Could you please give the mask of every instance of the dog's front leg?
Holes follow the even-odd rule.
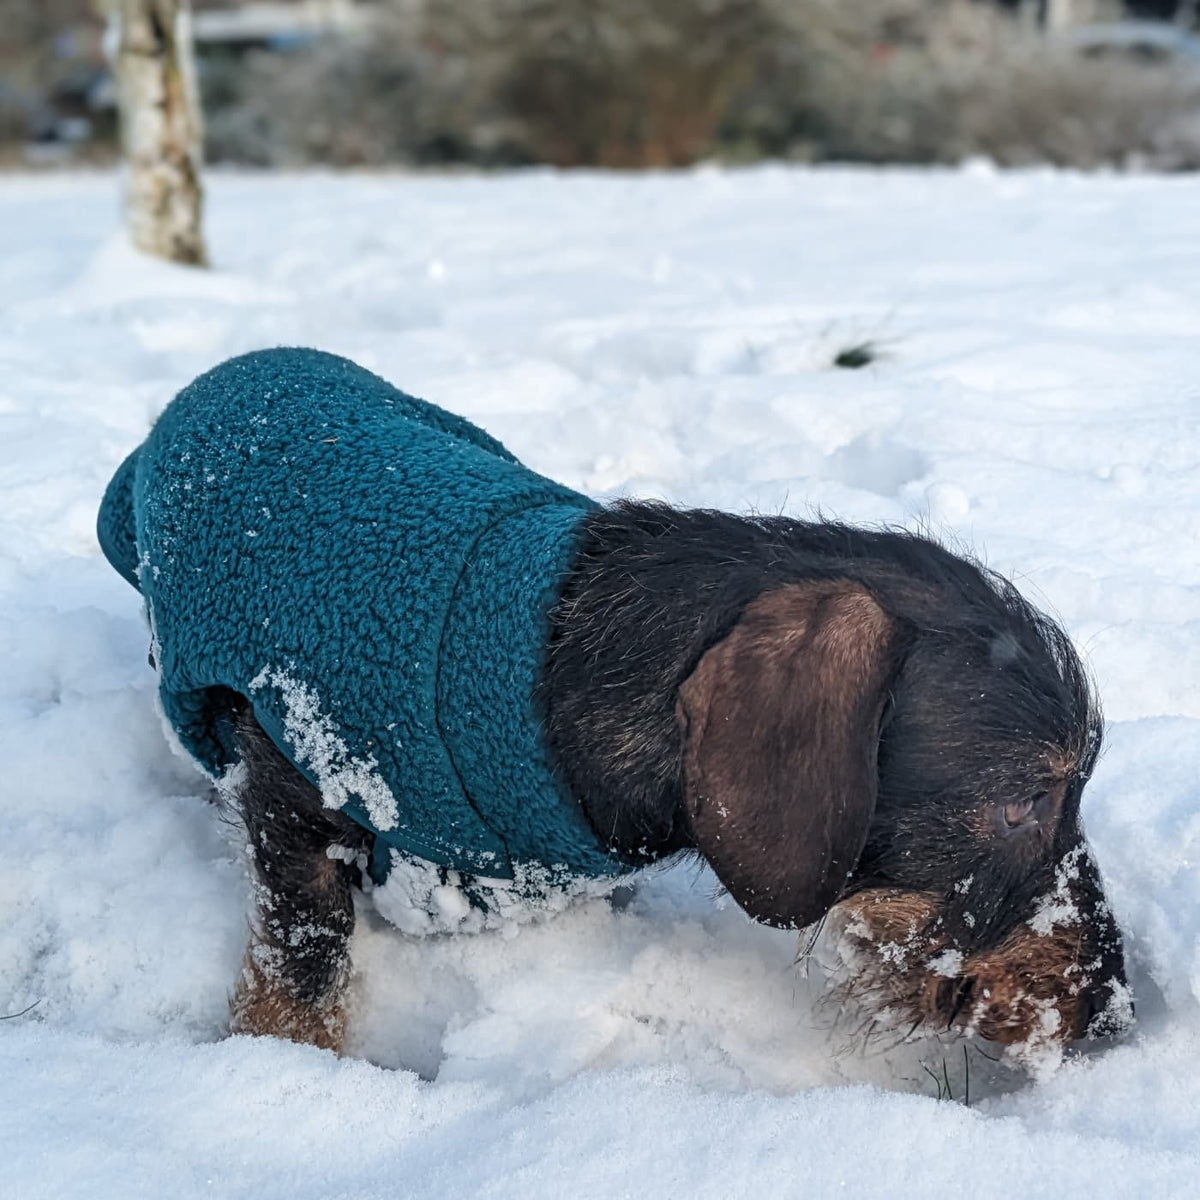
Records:
[[[231,1006],[230,1032],[275,1036],[341,1052],[345,1033],[344,994],[350,971],[349,942],[354,926],[353,888],[358,874],[352,859],[365,848],[366,835],[356,824],[323,806],[319,794],[268,739],[247,708],[237,719],[244,773],[237,789],[237,802],[246,828],[256,879],[252,932]]]

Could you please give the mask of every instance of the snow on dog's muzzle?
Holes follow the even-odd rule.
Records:
[[[941,896],[892,888],[866,888],[835,907],[826,940],[832,945],[839,999],[865,1014],[864,1031],[908,1038],[924,1034],[958,1033],[1000,1044],[1020,1062],[1053,1056],[1074,1041],[1122,1034],[1133,1022],[1133,1003],[1125,972],[1122,939],[1102,892],[1087,848],[1082,844],[1060,862],[1053,890],[1039,900],[1032,913],[986,946],[955,946],[946,935]]]

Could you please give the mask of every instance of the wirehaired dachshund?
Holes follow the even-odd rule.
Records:
[[[256,874],[254,932],[233,1001],[231,1027],[341,1049],[356,885],[391,885],[399,864],[442,872],[428,896],[465,926],[469,907],[687,855],[699,856],[751,919],[799,931],[834,913],[854,972],[848,989],[895,1027],[963,1030],[1008,1046],[1055,1045],[1119,1030],[1132,1016],[1121,939],[1080,825],[1080,799],[1101,747],[1101,719],[1084,670],[1065,633],[997,575],[916,534],[626,502],[603,507],[527,469],[487,433],[344,360],[309,349],[277,349],[234,358],[184,388],[109,483],[97,528],[106,556],[146,600],[163,710],[186,749],[236,796]]]
[[[556,605],[536,696],[560,779],[603,841],[633,864],[699,855],[751,919],[800,930],[837,911],[857,965],[847,988],[896,1027],[959,1030],[1010,1046],[1057,1045],[1121,1030],[1132,1017],[1120,935],[1082,831],[1079,803],[1101,745],[1102,721],[1084,669],[1066,634],[999,576],[919,535],[776,517],[748,517],[623,501],[588,514],[582,542]],[[246,705],[237,722],[244,764],[237,793],[258,877],[259,938],[234,1001],[234,1030],[278,1034],[339,1049],[355,887],[370,840],[360,826],[328,807],[258,726]]]

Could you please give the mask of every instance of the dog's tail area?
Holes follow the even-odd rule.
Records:
[[[122,463],[106,489],[97,517],[97,534],[101,549],[112,566],[135,588],[139,587],[138,576],[138,557],[133,492],[140,447],[134,450]]]

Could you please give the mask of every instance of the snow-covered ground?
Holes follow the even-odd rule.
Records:
[[[0,1016],[0,1160],[4,1197],[608,1197],[1195,1196],[1200,1175],[1200,180],[763,168],[638,177],[536,173],[496,177],[215,177],[210,186],[211,273],[140,261],[121,241],[115,177],[0,177]],[[984,556],[1062,618],[1091,660],[1111,722],[1108,748],[1085,798],[1085,818],[1130,948],[1140,1024],[1124,1043],[1031,1081],[958,1046],[857,1047],[836,1024],[817,972],[795,968],[795,937],[753,926],[692,867],[652,874],[623,911],[597,900],[517,933],[409,941],[364,908],[355,947],[353,1059],[267,1040],[221,1039],[228,992],[243,948],[247,887],[235,840],[206,799],[206,782],[168,749],[155,714],[138,598],[101,560],[93,514],[107,477],[177,388],[224,356],[277,343],[335,350],[483,424],[533,466],[589,492],[925,525]],[[869,340],[882,357],[859,372],[831,369],[837,351]]]

